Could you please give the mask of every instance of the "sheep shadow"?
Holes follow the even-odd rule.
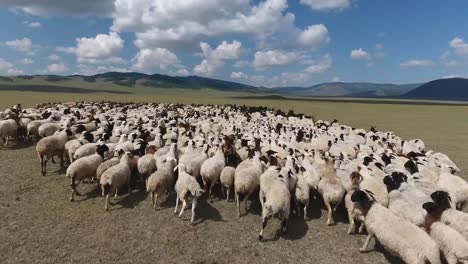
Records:
[[[148,193],[143,191],[133,191],[129,194],[126,194],[123,198],[114,203],[113,205],[120,205],[120,207],[115,209],[131,208],[134,208],[140,204],[141,202],[145,201],[148,195]]]
[[[288,225],[288,228],[287,233],[281,235],[286,239],[289,240],[297,240],[303,238],[307,233],[309,229],[308,225],[304,219],[294,218],[290,218]]]
[[[197,225],[209,220],[217,222],[226,222],[223,218],[219,211],[214,207],[205,199],[199,199],[199,202],[197,206],[196,211],[197,220],[195,224]]]
[[[374,251],[375,251],[382,254],[389,263],[398,264],[404,264],[405,262],[400,258],[393,255],[386,251],[379,241],[375,240],[375,242]],[[442,263],[444,263],[443,261]]]

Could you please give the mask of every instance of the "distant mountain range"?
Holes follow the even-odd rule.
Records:
[[[52,82],[56,85],[60,85],[61,82],[75,80],[79,78],[86,82],[111,82],[117,85],[131,87],[138,84],[143,86],[156,88],[211,89],[223,91],[240,92],[247,92],[263,94],[276,94],[285,96],[332,97],[351,97],[374,98],[394,98],[415,99],[438,100],[451,100],[468,101],[468,79],[457,78],[441,79],[432,81],[427,83],[411,84],[404,84],[400,85],[392,84],[368,83],[364,82],[356,83],[335,82],[319,84],[309,87],[279,87],[271,88],[259,87],[233,82],[195,76],[180,77],[157,74],[150,75],[141,73],[131,72],[124,73],[116,72],[108,72],[106,73],[89,76],[78,75],[64,76],[50,75],[28,76],[18,76],[14,78],[27,79],[31,79],[38,77],[48,82]],[[0,77],[0,81],[6,82],[13,81],[12,77]]]

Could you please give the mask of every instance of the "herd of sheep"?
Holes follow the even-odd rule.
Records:
[[[131,188],[141,188],[150,193],[155,211],[161,201],[172,198],[169,194],[176,192],[175,214],[181,201],[180,218],[191,202],[191,222],[195,222],[198,198],[205,196],[208,200],[219,194],[213,191],[213,186],[220,184],[222,196],[227,201],[234,195],[239,217],[249,212],[248,201],[258,197],[262,209],[261,230],[258,237],[261,241],[268,221],[274,217],[280,219],[282,231],[287,233],[289,217],[295,214],[307,220],[307,210],[311,199],[320,199],[328,210],[327,225],[333,225],[335,209],[342,203],[346,207],[349,219],[348,234],[368,232],[361,252],[367,251],[369,241],[375,237],[389,253],[399,256],[405,263],[441,263],[444,257],[449,264],[468,263],[468,213],[468,182],[456,175],[460,170],[445,154],[426,149],[422,139],[405,140],[390,132],[379,131],[373,127],[368,131],[332,122],[318,120],[304,115],[261,107],[200,105],[115,103],[111,102],[82,102],[78,103],[48,103],[25,109],[18,104],[0,113],[0,139],[5,148],[12,144],[10,140],[35,142],[42,175],[46,175],[49,161],[58,158],[62,167],[67,166],[66,175],[71,181],[71,201],[80,194],[77,189],[82,181],[95,182],[105,198],[105,210],[109,209],[111,195],[131,194]]]

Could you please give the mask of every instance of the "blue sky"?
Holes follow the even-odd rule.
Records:
[[[363,0],[189,0],[81,0],[0,0],[0,75],[37,74],[92,74],[109,71],[133,71],[174,75],[197,75],[263,86],[306,86],[329,81],[404,83],[423,82],[449,76],[468,77],[468,1],[460,0],[443,1]]]

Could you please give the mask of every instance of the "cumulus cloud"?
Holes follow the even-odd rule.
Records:
[[[60,46],[55,48],[56,51],[59,52],[70,54],[74,54],[76,52],[76,48],[74,47],[66,47]]]
[[[25,26],[32,28],[37,28],[41,27],[41,23],[39,22],[33,22],[27,21],[23,21],[23,25],[27,25]]]
[[[5,42],[5,45],[16,50],[24,52],[31,52],[33,47],[32,41],[29,38],[25,37],[21,39],[17,39]]]
[[[259,69],[263,69],[269,67],[273,67],[286,66],[298,62],[300,55],[299,53],[291,51],[290,52],[281,50],[269,50],[267,51],[257,51],[254,56],[254,60],[253,64],[255,68]]]
[[[295,47],[300,46],[316,48],[328,40],[328,31],[324,25],[314,25],[303,31],[294,26],[295,16],[287,11],[288,5],[287,0],[268,0],[257,2],[246,0],[197,0],[185,1],[163,0],[116,0],[114,18],[112,30],[120,32],[134,32],[136,37],[135,45],[141,49],[162,47],[173,50],[193,50],[196,44],[207,38],[215,37],[244,35],[251,36],[258,45],[265,49],[264,45],[290,45]],[[283,40],[281,41],[265,41],[268,39]],[[292,44],[290,40],[294,40]]]
[[[468,56],[468,43],[465,43],[463,39],[456,37],[449,42],[450,46],[450,47],[454,49],[455,54],[466,56]]]
[[[20,60],[20,63],[26,65],[35,63],[34,62],[34,60],[28,58],[24,58]]]
[[[351,51],[350,56],[351,59],[356,60],[369,60],[371,59],[371,55],[366,51],[361,48],[357,49],[355,49]]]
[[[411,60],[405,61],[400,63],[400,66],[403,67],[426,67],[435,65],[435,63],[433,61],[429,60],[421,60],[413,59]]]
[[[76,39],[77,45],[75,51],[77,58],[79,63],[87,63],[96,64],[102,62],[102,60],[107,60],[108,63],[121,63],[123,60],[120,58],[116,57],[123,47],[124,41],[120,36],[120,35],[114,32],[109,33],[111,34],[99,34],[93,38],[87,38],[85,37]]]
[[[202,51],[205,58],[202,62],[194,67],[194,73],[205,76],[211,76],[215,75],[218,70],[224,66],[224,60],[233,60],[238,59],[241,55],[242,49],[242,45],[240,41],[235,40],[230,43],[223,41],[217,48],[213,50],[209,44],[204,42],[200,42],[200,47]]]
[[[302,47],[315,49],[319,47],[328,42],[329,42],[330,37],[329,39],[328,29],[322,24],[318,24],[320,25],[314,25],[310,26],[306,29],[305,30],[300,32],[298,38],[298,42]]]
[[[47,66],[48,72],[53,73],[63,73],[69,71],[69,69],[65,64],[61,63],[57,64],[51,64]]]
[[[132,69],[138,71],[151,74],[156,73],[171,73],[170,70],[176,69],[180,70],[184,68],[179,59],[175,54],[166,49],[162,48],[158,48],[154,49],[144,49],[139,51],[132,61],[133,62]]]
[[[350,0],[300,0],[300,3],[306,5],[315,10],[320,11],[341,10],[348,8],[350,6],[351,2]]]
[[[231,78],[234,79],[247,79],[248,77],[248,75],[242,72],[232,72],[231,74]]]
[[[313,61],[312,65],[311,65],[304,70],[305,72],[313,74],[323,73],[323,72],[327,71],[332,68],[332,59],[330,55],[331,54],[325,54],[322,59],[315,61]]]
[[[14,67],[14,65],[8,61],[2,58],[0,58],[0,74],[5,75],[10,75],[8,76],[24,74],[22,73],[24,72]]]
[[[75,1],[53,0],[0,0],[0,6],[3,6],[15,9],[30,14],[39,16],[62,15],[73,15],[77,16],[88,15],[94,15],[103,16],[112,14],[114,4],[114,0],[83,0]]]
[[[55,54],[52,54],[48,56],[48,59],[52,61],[57,61],[61,60],[61,57]]]

